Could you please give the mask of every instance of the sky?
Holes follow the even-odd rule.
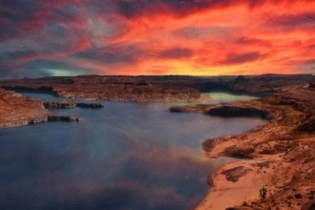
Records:
[[[53,76],[70,76],[86,74],[117,75],[229,75],[275,73],[315,73],[315,0],[309,0],[53,0],[0,0],[0,79],[13,78]]]

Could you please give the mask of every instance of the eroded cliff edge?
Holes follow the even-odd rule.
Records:
[[[203,144],[204,149],[209,157],[227,156],[237,158],[233,161],[226,164],[216,172],[209,182],[214,184],[214,187],[197,209],[221,210],[225,209],[232,210],[259,209],[263,210],[270,209],[312,209],[315,205],[315,110],[315,89],[311,86],[293,86],[281,88],[275,95],[258,100],[215,105],[199,105],[179,107],[172,107],[170,111],[181,112],[200,112],[214,116],[229,117],[249,116],[254,117],[261,117],[269,121],[267,123],[249,131],[238,135],[220,137],[206,140]]]

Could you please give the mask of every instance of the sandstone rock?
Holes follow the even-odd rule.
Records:
[[[14,92],[4,90],[0,88],[0,128],[5,127],[13,127],[31,124],[47,121],[47,116],[49,115],[49,111],[43,108],[42,102],[28,97],[24,97]]]

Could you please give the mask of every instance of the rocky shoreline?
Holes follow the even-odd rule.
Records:
[[[266,124],[238,135],[220,137],[206,140],[203,144],[204,149],[210,158],[225,156],[236,158],[235,160],[219,168],[208,183],[213,183],[214,186],[202,203],[198,206],[197,210],[225,210],[275,209],[312,210],[315,206],[315,89],[310,86],[301,85],[281,88],[276,95],[257,100],[215,105],[201,105],[178,107],[172,107],[169,111],[178,112],[200,112],[211,115],[226,117],[254,116],[269,120]]]
[[[220,117],[259,117],[268,121],[267,123],[242,134],[225,136],[206,140],[202,145],[208,157],[213,158],[224,156],[235,158],[235,160],[226,164],[217,170],[213,177],[208,177],[208,183],[214,187],[204,200],[197,208],[197,210],[224,210],[277,209],[310,210],[315,207],[315,92],[314,79],[308,85],[304,84],[306,76],[273,77],[268,75],[254,78],[234,77],[226,82],[220,80],[221,88],[228,87],[232,92],[274,95],[252,101],[234,102],[226,104],[181,106],[169,108],[173,112],[197,112]],[[0,86],[9,89],[15,90],[19,89],[41,91],[47,91],[53,94],[70,98],[99,99],[113,101],[137,102],[160,101],[181,101],[200,100],[201,94],[198,88],[202,89],[206,87],[206,80],[180,78],[160,81],[157,77],[141,78],[143,77],[114,77],[87,76],[71,78],[50,78],[1,82]],[[78,103],[66,100],[62,101],[45,102],[29,97],[24,97],[12,91],[8,91],[0,88],[0,128],[21,126],[51,121],[78,122],[78,118],[71,116],[60,116],[50,111],[54,109],[79,107],[84,108],[102,108],[102,104]],[[285,86],[289,83],[298,83],[298,85]],[[261,85],[267,81],[268,85]]]

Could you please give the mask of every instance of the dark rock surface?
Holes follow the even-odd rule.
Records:
[[[223,172],[221,173],[225,175],[227,180],[233,182],[237,182],[239,179],[240,178],[248,173],[251,169],[245,168],[247,167],[240,166],[238,167],[237,167],[223,171]]]
[[[48,121],[54,122],[55,121],[70,122],[78,122],[79,120],[79,118],[71,116],[66,116],[54,115],[50,115],[52,116],[48,116]]]
[[[77,107],[84,108],[95,109],[99,109],[104,107],[102,104],[98,103],[77,103],[73,101],[62,100],[60,101],[48,101],[44,102],[44,107],[47,109],[65,109]]]
[[[259,117],[265,119],[269,119],[269,113],[265,111],[254,108],[248,107],[239,107],[223,105],[224,106],[216,107],[210,109],[206,112],[207,114],[212,116],[229,117]]]
[[[76,106],[81,108],[85,108],[96,109],[104,108],[105,107],[101,104],[97,103],[77,103]]]
[[[315,79],[314,79],[310,81],[309,84],[310,88],[315,88]]]
[[[70,101],[66,101],[62,100],[64,101],[58,101],[44,102],[44,107],[47,109],[61,109],[74,108],[76,105],[76,103]]]

